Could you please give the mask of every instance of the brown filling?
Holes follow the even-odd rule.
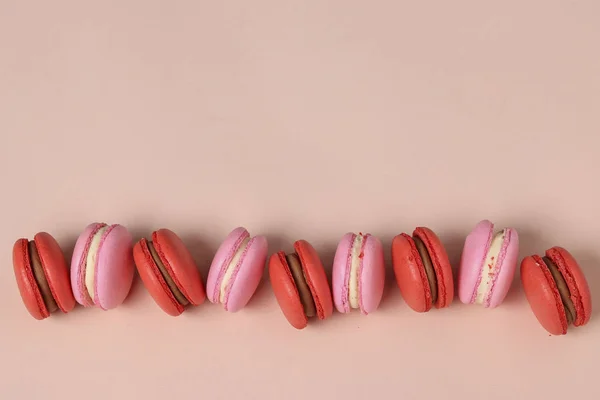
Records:
[[[565,311],[567,319],[568,324],[571,324],[576,318],[576,310],[574,305],[570,297],[570,291],[564,279],[557,266],[547,257],[542,258],[549,270],[557,286]]]
[[[431,258],[423,241],[419,237],[415,236],[413,238],[417,249],[422,260],[428,281],[431,293],[432,299],[432,303],[436,303],[437,299],[437,280],[435,270],[432,263]]]
[[[172,293],[179,304],[184,306],[190,303],[189,302],[188,299],[183,295],[166,269],[159,256],[152,242],[148,240],[148,248],[151,254],[154,261]]]
[[[38,252],[34,241],[29,241],[28,243],[29,257],[35,280],[41,293],[45,305],[49,313],[57,311],[58,307],[56,302],[52,295],[48,282],[46,278]]]
[[[298,254],[292,254],[286,255],[286,260],[290,269],[292,276],[297,288],[304,311],[307,317],[314,317],[316,314],[316,310],[315,303],[303,272],[301,263]]]

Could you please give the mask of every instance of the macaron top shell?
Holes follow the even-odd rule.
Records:
[[[41,232],[35,235],[34,240],[50,288],[53,296],[60,310],[66,313],[72,310],[75,306],[75,300],[73,295],[69,277],[68,266],[62,250],[56,240],[49,234],[45,232]]]
[[[249,233],[244,227],[238,227],[229,234],[220,246],[214,257],[208,274],[206,290],[209,300],[213,303],[222,303],[226,311],[235,312],[246,306],[258,287],[265,267],[268,248],[267,239],[263,236],[256,236],[251,238]],[[239,258],[236,266],[231,265],[233,269],[228,277],[228,268],[237,254]],[[222,292],[224,282],[227,278],[224,289],[224,296]],[[238,254],[239,250],[244,252]]]
[[[358,303],[361,313],[366,315],[376,310],[380,303],[383,293],[385,278],[385,272],[383,250],[380,239],[371,235],[359,233],[362,237],[362,245],[360,251],[360,263],[358,269]],[[355,255],[352,252],[357,235],[348,233],[343,236],[338,245],[334,259],[332,275],[332,286],[333,298],[336,309],[341,313],[350,312],[351,306],[349,298],[351,290],[350,285],[351,264]]]
[[[166,229],[161,229],[153,233],[152,240],[160,258],[179,289],[192,305],[199,305],[205,300],[206,296],[200,273],[194,260],[188,249],[180,238],[173,231]]]
[[[308,319],[305,314],[303,305],[301,301],[299,293],[295,284],[286,260],[284,252],[278,252],[271,256],[269,262],[269,277],[274,294],[281,309],[288,322],[296,329],[302,329],[306,327],[308,323]]]
[[[59,309],[66,313],[72,310],[75,304],[69,280],[68,269],[63,253],[55,239],[47,233],[42,232],[35,235],[34,241],[50,291]],[[50,313],[44,302],[36,280],[33,274],[27,239],[18,239],[13,246],[13,264],[15,276],[20,293],[27,310],[36,319],[41,320],[49,317]]]
[[[478,223],[466,239],[461,258],[458,280],[458,289],[460,301],[466,304],[475,303],[479,285],[485,274],[490,272],[485,270],[486,259],[494,236],[494,224],[488,220],[483,220]],[[509,228],[503,230],[503,239],[499,254],[495,260],[494,265],[490,265],[495,273],[489,277],[491,281],[482,302],[485,307],[495,308],[502,303],[512,284],[516,268],[519,248],[519,238],[516,230]]]

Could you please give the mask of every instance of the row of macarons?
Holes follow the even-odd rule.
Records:
[[[118,224],[92,223],[79,235],[74,248],[70,268],[58,243],[48,232],[37,233],[32,240],[18,239],[13,246],[13,266],[20,293],[27,310],[36,319],[45,319],[55,311],[70,312],[77,304],[109,310],[121,305],[130,291],[136,268],[144,285],[158,306],[169,315],[178,316],[190,307],[201,305],[207,297],[211,303],[221,304],[226,311],[235,312],[245,307],[254,294],[267,264],[271,286],[285,318],[296,330],[305,328],[311,318],[326,319],[336,310],[342,314],[356,310],[366,315],[375,312],[381,302],[385,281],[384,251],[380,239],[370,234],[347,233],[340,240],[334,258],[330,284],[318,253],[307,240],[297,240],[290,252],[279,251],[268,257],[267,239],[261,235],[253,236],[242,226],[230,232],[214,255],[205,285],[193,256],[179,236],[169,229],[160,229],[134,243],[132,236],[124,226]],[[521,280],[527,299],[536,318],[549,333],[556,335],[566,334],[568,327],[585,325],[591,317],[591,295],[587,281],[575,258],[563,247],[552,247],[543,256],[531,255],[521,260]],[[515,228],[496,229],[491,221],[483,220],[476,225],[465,241],[457,276],[458,296],[461,302],[495,308],[503,302],[512,284],[518,261],[519,239]],[[455,296],[455,279],[444,245],[430,228],[417,227],[411,235],[402,233],[393,238],[391,256],[396,283],[409,308],[421,313],[450,306]]]

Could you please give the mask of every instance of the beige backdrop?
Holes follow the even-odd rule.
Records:
[[[217,245],[238,224],[268,236],[271,252],[290,248],[295,239],[311,240],[329,269],[337,241],[347,230],[369,232],[383,238],[388,261],[392,236],[425,224],[440,234],[456,267],[465,235],[483,217],[518,229],[522,242],[521,257],[554,245],[566,246],[581,262],[594,295],[600,296],[599,204],[600,54],[600,2],[594,1],[290,1],[0,1],[0,178],[2,184],[0,298],[3,307],[0,334],[0,398],[255,399],[346,399],[387,398],[416,399],[599,398],[600,317],[562,337],[549,337],[532,315],[517,279],[505,303],[495,311],[459,304],[423,315],[412,312],[402,300],[390,272],[381,309],[369,316],[337,314],[298,333],[287,324],[266,280],[248,307],[235,315],[207,303],[177,318],[168,317],[155,305],[137,278],[129,299],[118,309],[108,312],[84,308],[40,322],[31,319],[21,302],[10,264],[12,242],[44,230],[54,234],[70,259],[75,238],[89,222],[123,223],[139,238],[162,226],[178,232],[193,251],[204,277]]]

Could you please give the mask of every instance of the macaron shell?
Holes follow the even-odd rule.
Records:
[[[174,281],[179,289],[192,305],[199,305],[203,303],[206,298],[206,294],[199,270],[190,252],[178,235],[167,229],[160,229],[153,234],[153,240],[155,248]]]
[[[232,275],[229,289],[224,300],[224,307],[226,311],[236,312],[245,307],[255,292],[261,280],[265,268],[268,249],[267,239],[263,236],[258,235],[252,238],[248,245],[245,255],[237,272]]]
[[[341,313],[346,313],[350,311],[348,287],[346,281],[346,274],[350,272],[347,271],[348,265],[348,254],[353,244],[354,233],[346,233],[342,238],[338,244],[334,258],[332,273],[332,291],[334,303],[337,311]]]
[[[269,261],[269,275],[270,281],[274,294],[281,309],[288,322],[296,329],[302,329],[307,326],[308,320],[304,312],[303,306],[300,299],[299,294],[288,266],[283,251],[272,255]]]
[[[144,285],[154,300],[164,312],[172,316],[178,316],[184,311],[184,307],[178,303],[172,294],[166,282],[162,276],[148,248],[147,239],[142,239],[133,247],[133,254],[134,260],[137,270]]]
[[[536,261],[532,255],[524,258],[521,264],[521,280],[526,297],[533,312],[539,323],[550,333],[554,335],[562,335],[567,333],[567,322],[564,307],[562,304],[558,290],[547,268],[542,265],[542,260]]]
[[[411,237],[407,235],[400,234],[395,237],[392,242],[392,263],[397,284],[406,303],[416,312],[425,312],[431,310],[431,294],[424,268],[420,261],[419,255]]]
[[[70,273],[71,281],[71,285],[75,300],[80,304],[86,307],[90,307],[94,305],[93,302],[90,302],[86,293],[85,288],[80,286],[79,276],[82,272],[82,268],[85,268],[85,262],[81,262],[83,255],[84,257],[85,248],[89,238],[96,229],[104,224],[96,223],[92,223],[87,226],[77,239],[72,256]]]
[[[434,307],[439,308],[447,307],[452,303],[454,296],[454,284],[453,273],[446,250],[437,236],[433,231],[428,228],[422,227],[417,227],[413,233],[414,236],[418,236],[424,243],[430,255],[436,273],[438,288],[438,297]]]
[[[45,232],[41,232],[35,235],[34,240],[45,274],[46,278],[54,299],[61,310],[66,313],[71,311],[75,306],[75,300],[71,287],[67,263],[62,250],[56,240],[49,234]]]
[[[330,317],[333,312],[333,303],[330,286],[324,269],[321,261],[315,249],[306,240],[299,240],[294,243],[294,248],[300,259],[307,282],[314,299],[318,318],[322,320]]]
[[[504,300],[513,282],[518,260],[519,246],[519,237],[517,231],[510,228],[506,230],[507,234],[504,240],[509,240],[504,258],[501,262],[500,269],[492,290],[489,306],[489,308],[494,308],[500,305]]]
[[[561,272],[563,267],[567,270],[567,274],[562,273],[571,293],[571,299],[574,303],[577,311],[577,317],[573,324],[575,326],[581,326],[587,324],[591,318],[592,310],[591,294],[587,280],[575,258],[564,248],[556,246],[546,251],[546,255],[556,264]],[[577,300],[574,296],[575,288],[579,296],[579,305],[578,307]]]
[[[476,287],[486,255],[488,249],[492,240],[494,225],[488,220],[484,220],[479,222],[467,237],[462,252],[458,277],[458,292],[460,301],[465,304],[471,304]]]
[[[132,237],[126,228],[120,225],[116,225],[106,235],[98,250],[97,265],[95,272],[95,303],[104,310],[108,310],[116,307],[122,303],[127,296],[131,288],[135,269],[133,260],[132,249]]]
[[[212,261],[207,279],[206,288],[207,295],[210,302],[215,304],[220,302],[219,296],[220,290],[216,290],[217,282],[224,262],[229,258],[231,253],[235,250],[234,247],[238,240],[243,235],[247,235],[248,231],[242,227],[238,227],[229,233],[228,235],[219,247]]]
[[[30,264],[27,247],[28,243],[28,239],[19,239],[14,243],[12,255],[14,272],[20,294],[26,308],[33,318],[40,320],[47,318],[50,314],[45,306],[43,299],[34,277]]]
[[[376,237],[369,235],[366,239],[364,250],[363,264],[360,288],[360,295],[361,313],[368,314],[375,311],[379,307],[383,294],[385,279],[385,269],[383,249],[381,241]]]

